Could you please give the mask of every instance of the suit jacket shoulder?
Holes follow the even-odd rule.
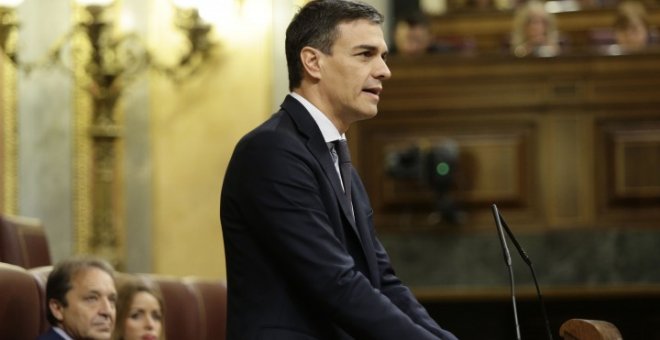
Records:
[[[40,335],[37,339],[38,340],[65,340],[64,338],[51,327],[48,331]]]

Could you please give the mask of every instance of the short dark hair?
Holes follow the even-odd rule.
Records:
[[[429,28],[430,26],[430,21],[429,19],[424,13],[420,12],[411,12],[400,20],[399,22],[404,22],[410,27],[418,27]]]
[[[289,78],[289,91],[300,86],[303,74],[302,62],[300,58],[300,51],[307,46],[315,48],[326,54],[331,54],[332,46],[337,38],[337,26],[342,23],[365,19],[377,24],[382,24],[384,17],[372,6],[358,1],[336,0],[313,0],[301,8],[289,25],[286,32],[285,47]]]
[[[57,326],[59,322],[52,313],[49,306],[49,302],[52,298],[60,302],[64,307],[68,306],[66,295],[68,291],[72,289],[72,280],[79,272],[87,270],[91,268],[97,268],[109,274],[115,280],[114,268],[106,261],[99,258],[88,256],[74,257],[58,262],[48,276],[46,287],[46,304],[47,318],[51,325]]]

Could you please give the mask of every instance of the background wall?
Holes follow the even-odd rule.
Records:
[[[235,14],[216,27],[220,43],[217,60],[192,81],[182,84],[174,84],[155,75],[151,77],[151,102],[154,216],[154,271],[179,275],[196,275],[224,277],[224,259],[219,217],[219,194],[225,169],[234,146],[240,137],[267,117],[271,110],[270,92],[271,88],[271,5],[269,1],[253,0],[243,2],[242,9],[229,2],[218,10]],[[166,32],[168,25],[165,15],[155,14],[152,32]],[[166,40],[173,36],[168,34],[153,35],[154,46],[168,46]],[[161,48],[162,55],[167,55],[171,52]],[[164,11],[168,6],[157,7]]]
[[[48,226],[48,236],[53,246],[51,251],[54,258],[58,259],[69,255],[74,247],[73,200],[73,171],[71,165],[73,161],[73,82],[70,75],[58,68],[34,70],[29,75],[18,71],[17,96],[17,113],[18,159],[17,198],[18,214],[39,218]],[[18,48],[19,58],[26,62],[39,60],[59,37],[66,33],[72,19],[70,2],[66,0],[44,1],[32,1],[24,1],[18,11],[21,28],[19,35]]]

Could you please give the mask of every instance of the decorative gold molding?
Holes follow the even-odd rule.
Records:
[[[2,169],[2,198],[0,201],[0,212],[11,214],[18,214],[18,203],[17,194],[18,188],[17,155],[18,146],[16,100],[16,71],[12,62],[7,57],[0,57],[0,61],[2,69],[2,107],[2,145],[1,149],[4,154],[0,157]]]
[[[90,242],[92,231],[92,203],[91,194],[92,190],[91,171],[92,167],[91,163],[92,155],[89,133],[92,117],[92,103],[88,92],[77,84],[87,83],[87,76],[84,67],[89,55],[89,48],[84,38],[76,35],[72,40],[72,50],[74,69],[74,111],[73,115],[74,131],[74,203],[75,241],[77,253],[91,253]],[[74,11],[74,19],[77,23],[82,17],[81,11]]]
[[[120,209],[123,198],[119,193],[119,170],[118,142],[121,135],[121,128],[117,121],[117,103],[121,94],[120,87],[105,85],[114,83],[116,74],[103,72],[99,67],[106,67],[107,56],[102,55],[98,44],[108,37],[102,34],[112,34],[97,27],[83,34],[77,34],[73,36],[75,96],[76,166],[76,197],[75,201],[76,211],[76,221],[77,249],[79,253],[91,253],[109,260],[117,269],[121,270],[125,261],[122,245],[120,238],[123,219]],[[75,15],[76,22],[88,20],[90,14],[101,15],[93,11],[99,8],[78,8]],[[112,24],[101,21],[98,25]]]

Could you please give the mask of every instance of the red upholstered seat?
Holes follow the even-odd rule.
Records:
[[[46,316],[46,292],[45,294],[47,280],[49,275],[53,268],[52,266],[42,266],[40,267],[32,268],[27,271],[31,274],[35,280],[39,291],[40,303],[40,332],[45,332],[50,326]]]
[[[224,340],[226,336],[227,290],[226,286],[222,281],[212,280],[208,280],[197,278],[186,278],[184,280],[191,288],[195,293],[201,310],[200,313],[203,318],[203,339],[209,339]]]
[[[39,287],[33,276],[23,268],[15,265],[0,262],[0,338],[4,339],[21,340],[33,340],[40,334],[41,312],[41,303]]]
[[[165,335],[167,339],[205,339],[203,336],[203,325],[197,298],[196,293],[186,284],[179,278],[165,276],[154,274],[140,274],[144,279],[150,281],[159,288],[164,301],[165,314]]]
[[[51,260],[49,247],[45,230],[41,222],[37,219],[16,216],[0,215],[0,262],[8,263],[20,266],[24,268],[30,268],[51,265]]]

